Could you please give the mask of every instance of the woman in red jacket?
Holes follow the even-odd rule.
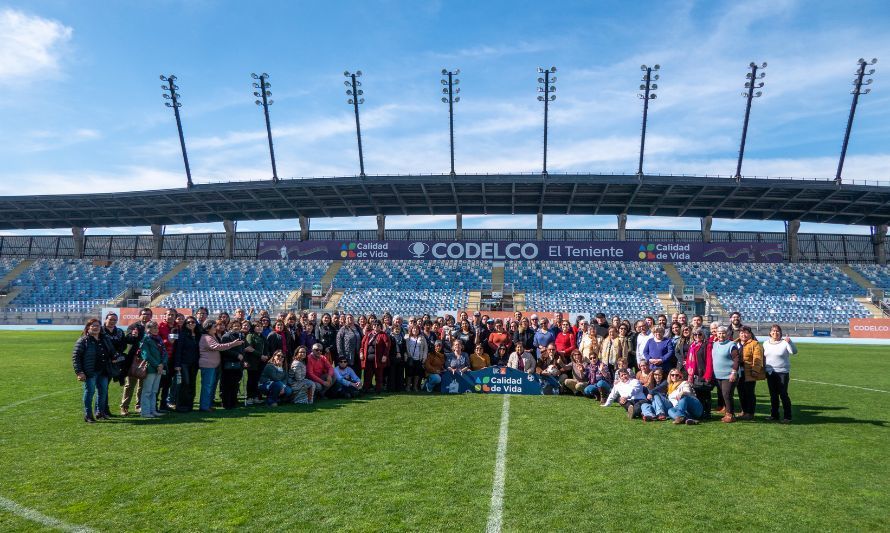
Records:
[[[384,371],[387,365],[392,342],[382,322],[376,322],[370,332],[363,337],[360,352],[361,365],[364,370],[363,380],[365,392],[369,391],[372,379],[374,379],[375,391],[378,393],[382,392]]]
[[[568,321],[563,321],[561,325],[561,330],[557,335],[554,342],[556,347],[557,354],[565,360],[570,360],[570,356],[573,351],[577,349],[576,339],[576,335]]]

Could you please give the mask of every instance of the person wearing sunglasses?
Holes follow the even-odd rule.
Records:
[[[696,328],[692,335],[692,341],[687,351],[684,363],[687,376],[687,380],[690,384],[696,396],[703,407],[702,419],[709,419],[711,415],[711,395],[714,379],[713,364],[707,340],[708,335],[703,328]]]
[[[690,383],[685,379],[681,370],[677,369],[672,369],[669,374],[668,383],[668,392],[667,397],[671,406],[668,410],[668,416],[672,419],[674,424],[682,424],[693,425],[697,424],[703,413],[703,406],[696,396]]]
[[[201,336],[196,318],[190,316],[185,319],[184,325],[173,345],[176,368],[180,378],[180,382],[175,403],[177,412],[185,413],[193,411],[196,392],[195,387],[199,368],[198,363],[200,355],[200,340]]]
[[[664,377],[664,371],[661,369],[656,369],[651,373],[649,381],[646,386],[647,388],[646,402],[641,405],[642,418],[645,423],[656,419],[660,421],[666,420],[669,403],[666,395],[668,384]]]

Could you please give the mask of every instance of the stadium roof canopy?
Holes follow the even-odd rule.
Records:
[[[778,178],[743,178],[739,180],[724,177],[572,174],[527,175],[519,174],[489,174],[481,175],[419,175],[315,178],[200,184],[191,188],[113,193],[0,197],[0,229],[41,229],[71,227],[119,227],[217,222],[225,220],[250,220],[395,215],[514,214],[604,215],[625,213],[629,215],[769,220],[799,220],[807,222],[870,225],[886,224],[890,219],[890,186],[850,184],[836,185],[834,181]]]

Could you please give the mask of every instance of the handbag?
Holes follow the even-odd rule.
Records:
[[[107,362],[107,372],[109,376],[112,380],[118,379],[122,372],[120,366],[112,361]]]
[[[223,363],[223,370],[237,370],[242,369],[242,363],[238,361],[227,361]]]
[[[133,360],[129,369],[128,376],[138,379],[145,379],[147,376],[147,362],[140,357],[136,356]]]

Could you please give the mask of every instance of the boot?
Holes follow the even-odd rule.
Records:
[[[603,405],[606,403],[608,397],[609,391],[604,387],[598,387],[599,396],[600,404]]]

